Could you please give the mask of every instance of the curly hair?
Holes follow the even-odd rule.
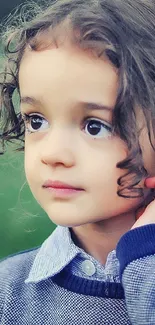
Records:
[[[44,39],[45,34],[50,36],[48,38],[49,42],[57,41],[54,32],[57,26],[61,26],[64,22],[68,22],[69,27],[72,32],[72,41],[84,48],[91,48],[95,50],[98,56],[106,55],[113,65],[118,69],[119,79],[119,86],[117,99],[113,114],[113,124],[114,132],[127,144],[128,150],[128,154],[127,158],[117,164],[117,167],[125,170],[125,174],[118,179],[118,195],[126,198],[143,196],[143,189],[137,186],[142,179],[147,176],[147,172],[144,166],[141,147],[139,141],[140,131],[137,130],[137,121],[136,108],[138,107],[143,113],[147,128],[151,145],[153,146],[151,135],[155,133],[155,126],[154,122],[155,112],[155,0],[146,1],[142,0],[91,0],[87,1],[83,0],[59,0],[52,2],[38,5],[33,3],[20,8],[20,15],[16,11],[12,18],[10,15],[5,23],[6,27],[2,32],[2,40],[5,45],[4,54],[5,59],[4,70],[1,75],[0,85],[1,99],[1,139],[5,144],[5,141],[20,140],[24,141],[24,123],[20,114],[17,110],[14,100],[14,95],[17,91],[20,101],[19,83],[18,76],[20,65],[25,50],[29,45],[33,51],[41,50],[49,45]]]

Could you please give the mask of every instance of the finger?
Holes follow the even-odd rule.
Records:
[[[145,181],[145,186],[148,188],[155,188],[155,176],[153,177],[147,178]]]

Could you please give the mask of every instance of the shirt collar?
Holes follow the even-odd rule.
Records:
[[[30,283],[34,282],[36,283],[46,279],[58,273],[74,259],[80,252],[80,248],[77,247],[72,240],[69,228],[65,227],[58,226],[50,236],[50,237],[45,240],[38,252],[36,256],[28,277],[24,283]]]

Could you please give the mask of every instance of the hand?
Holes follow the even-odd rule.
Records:
[[[155,225],[155,200],[153,200],[144,210],[144,211],[140,217],[135,223],[131,229],[132,229],[146,225],[154,223]],[[152,189],[150,188],[155,189],[155,177],[150,177],[152,178],[147,178],[145,181],[145,185],[146,187]]]

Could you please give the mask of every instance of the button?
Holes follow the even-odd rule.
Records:
[[[82,270],[86,275],[91,276],[95,274],[96,270],[94,265],[93,262],[90,261],[90,260],[86,260],[82,262]]]

